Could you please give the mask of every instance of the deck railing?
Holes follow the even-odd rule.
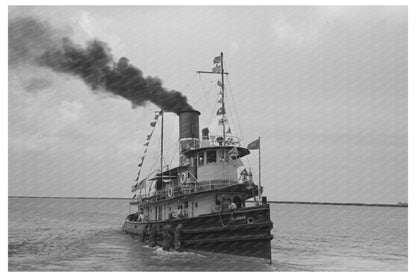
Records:
[[[231,186],[236,184],[239,182],[232,180],[223,180],[219,181],[207,181],[200,183],[189,183],[185,185],[162,189],[155,192],[150,195],[140,197],[143,198],[138,201],[146,199],[153,202],[163,200],[174,198],[179,196],[192,194],[206,191],[210,191],[219,189]]]

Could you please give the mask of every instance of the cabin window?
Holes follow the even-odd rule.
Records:
[[[198,207],[198,203],[196,201],[195,205],[196,209]]]
[[[227,159],[228,157],[227,153],[223,150],[219,150],[218,154],[218,158],[219,162],[225,162],[229,160]]]
[[[212,163],[216,163],[216,157],[217,159],[216,155],[217,157],[216,151],[207,151],[207,164]]]
[[[158,217],[158,220],[162,220],[162,206],[158,206],[158,215],[157,213]]]
[[[200,166],[204,165],[204,153],[199,153],[198,156],[198,165]]]

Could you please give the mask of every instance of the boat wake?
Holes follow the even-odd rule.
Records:
[[[165,251],[162,247],[159,246],[153,247],[155,255],[156,253],[157,255],[157,256],[153,258],[165,257],[166,256],[171,256],[176,257],[174,256],[181,257],[189,256],[200,257],[207,257],[205,256],[194,252],[186,251],[181,251],[179,252],[175,250]],[[150,246],[146,246],[146,247],[151,248]]]

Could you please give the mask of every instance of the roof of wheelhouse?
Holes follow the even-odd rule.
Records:
[[[216,150],[221,149],[230,150],[234,148],[236,148],[238,151],[240,157],[243,157],[249,154],[250,154],[250,152],[247,148],[232,146],[213,146],[209,147],[203,147],[189,150],[183,153],[187,156],[189,157],[197,153],[206,151],[211,150]]]

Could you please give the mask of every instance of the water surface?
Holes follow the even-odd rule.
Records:
[[[242,271],[407,271],[408,255],[407,240],[407,208],[351,206],[300,205],[288,204],[271,204],[271,216],[274,223],[272,247],[273,264],[269,265],[242,258],[212,254],[199,254],[192,252],[165,252],[158,248],[151,248],[139,242],[137,237],[123,233],[121,225],[129,209],[127,200],[27,198],[29,199],[9,199],[9,271]]]

